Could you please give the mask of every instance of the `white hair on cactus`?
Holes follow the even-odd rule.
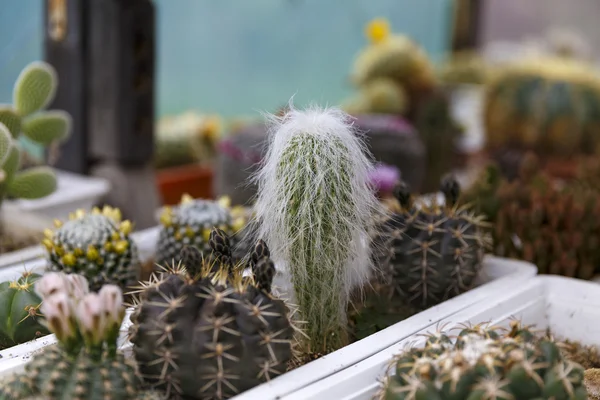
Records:
[[[304,111],[295,110],[290,101],[289,110],[282,116],[267,115],[271,123],[266,155],[261,166],[252,179],[259,185],[255,207],[254,234],[265,241],[269,247],[272,258],[279,268],[287,271],[293,287],[294,297],[309,324],[309,335],[314,343],[311,331],[326,328],[339,331],[341,324],[346,325],[346,309],[352,288],[360,287],[368,281],[373,267],[369,237],[375,214],[381,211],[374,189],[368,182],[374,167],[363,139],[354,128],[350,116],[339,109],[313,106]]]

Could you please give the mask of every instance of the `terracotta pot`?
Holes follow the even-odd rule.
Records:
[[[179,203],[183,194],[188,194],[195,198],[213,199],[213,172],[211,168],[195,164],[187,165],[162,169],[157,171],[156,176],[157,185],[163,201],[163,205],[174,205]]]

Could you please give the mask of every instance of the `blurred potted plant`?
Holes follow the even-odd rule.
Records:
[[[181,198],[183,194],[187,193],[196,198],[213,198],[212,184],[213,174],[211,164],[216,154],[216,146],[221,128],[221,121],[215,116],[201,116],[191,111],[177,116],[166,117],[159,121],[156,133],[155,164],[157,171],[157,184],[164,203],[168,205],[177,204]]]

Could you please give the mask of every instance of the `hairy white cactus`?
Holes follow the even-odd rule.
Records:
[[[374,216],[380,210],[374,189],[368,183],[373,168],[367,148],[352,125],[350,116],[335,108],[324,109],[313,107],[303,111],[296,110],[290,103],[290,109],[284,116],[268,116],[272,122],[267,153],[262,165],[253,178],[258,185],[254,231],[258,238],[265,240],[278,267],[287,271],[293,291],[293,299],[298,303],[302,319],[306,320],[311,352],[325,353],[348,344],[346,312],[351,290],[362,285],[369,279],[372,268],[369,234]]]

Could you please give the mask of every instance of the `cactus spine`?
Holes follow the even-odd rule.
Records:
[[[264,164],[255,176],[259,189],[255,207],[257,236],[265,240],[276,264],[287,269],[302,318],[308,322],[309,352],[330,352],[347,344],[347,305],[351,289],[364,283],[369,277],[371,269],[370,254],[367,238],[378,203],[373,189],[369,185],[369,175],[373,169],[363,142],[355,133],[347,115],[338,109],[310,109],[302,112],[292,108],[283,117],[272,117],[274,126]]]
[[[46,146],[68,139],[71,127],[71,117],[67,112],[55,110],[42,111],[54,98],[58,82],[56,72],[50,65],[44,62],[35,62],[30,64],[21,72],[14,86],[13,105],[0,105],[0,164],[3,172],[0,177],[0,202],[6,195],[15,198],[33,199],[45,197],[52,193],[56,188],[56,178],[53,170],[45,166],[37,166],[21,171],[21,152],[18,140],[21,133],[28,139],[36,143]]]

